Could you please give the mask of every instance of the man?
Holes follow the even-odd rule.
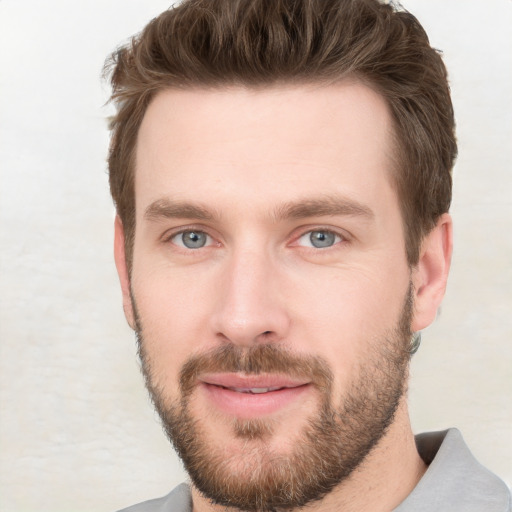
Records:
[[[413,436],[408,415],[406,393],[410,355],[419,347],[420,331],[433,321],[444,294],[452,250],[452,223],[448,213],[451,197],[451,171],[456,153],[453,114],[444,65],[414,16],[373,0],[189,0],[155,18],[131,44],[119,51],[111,61],[113,98],[119,108],[112,122],[112,141],[109,162],[111,191],[116,204],[115,257],[121,283],[127,320],[136,332],[145,380],[169,437],[192,479],[165,497],[126,509],[132,511],[207,511],[228,508],[256,511],[291,509],[361,511],[510,511],[510,494],[503,483],[474,460],[457,430]]]

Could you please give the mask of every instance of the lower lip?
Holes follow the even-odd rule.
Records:
[[[239,392],[218,386],[204,383],[201,387],[209,401],[226,414],[234,416],[241,419],[253,419],[275,413],[285,408],[303,396],[306,392],[310,390],[311,385],[306,385],[290,388],[284,388],[279,390],[256,394]]]

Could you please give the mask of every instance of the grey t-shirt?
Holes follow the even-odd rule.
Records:
[[[393,512],[512,512],[512,502],[510,492],[504,482],[484,467],[474,458],[457,429],[450,429],[446,431],[427,433],[416,436],[416,442],[419,454],[429,466],[425,474],[411,493]],[[188,484],[181,484],[166,496],[135,505],[118,512],[192,512],[192,501]]]

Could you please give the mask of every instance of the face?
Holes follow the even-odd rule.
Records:
[[[323,496],[356,468],[387,430],[402,395],[406,379],[412,310],[411,273],[407,264],[399,204],[392,183],[392,126],[386,104],[380,96],[360,83],[346,82],[329,86],[278,87],[264,90],[233,89],[162,92],[150,105],[140,129],[136,157],[136,225],[131,281],[125,275],[125,296],[132,293],[126,316],[138,333],[146,381],[168,431],[198,489],[215,502],[247,509],[268,509],[291,504],[298,506]]]

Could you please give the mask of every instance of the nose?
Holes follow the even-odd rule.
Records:
[[[224,263],[221,281],[218,285],[217,301],[215,307],[215,311],[211,319],[215,335],[225,341],[241,346],[249,347],[258,343],[278,342],[287,336],[290,325],[290,319],[287,310],[285,296],[280,282],[278,265],[263,251],[245,251],[234,254]]]

